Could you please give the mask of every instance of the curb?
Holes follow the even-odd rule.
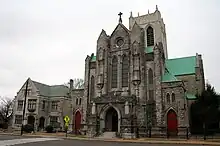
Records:
[[[117,139],[105,139],[89,138],[85,138],[69,137],[64,137],[64,139],[80,140],[93,141],[97,141],[112,142],[129,143],[138,143],[155,144],[185,144],[202,145],[220,145],[220,142],[212,142],[196,141],[189,141],[191,140],[185,141],[177,141],[165,140],[167,141],[161,140],[129,140],[123,139],[125,140]]]

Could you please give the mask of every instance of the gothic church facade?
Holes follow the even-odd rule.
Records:
[[[201,55],[197,54],[194,56],[170,59],[168,59],[168,55],[165,24],[161,15],[160,11],[156,8],[155,12],[140,16],[134,17],[131,15],[129,19],[129,29],[123,25],[120,13],[120,19],[114,31],[108,36],[103,29],[98,39],[96,53],[86,57],[85,64],[85,79],[84,96],[82,104],[82,123],[88,135],[93,136],[104,133],[109,131],[119,133],[124,137],[131,136],[138,129],[140,133],[151,126],[154,129],[164,127],[175,134],[179,134],[180,127],[188,127],[190,122],[189,113],[189,105],[195,98],[195,94],[200,93],[204,88],[204,78],[203,63]]]

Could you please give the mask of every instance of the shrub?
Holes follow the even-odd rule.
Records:
[[[27,133],[32,133],[30,132],[34,131],[34,126],[30,124],[26,124],[25,126],[24,124],[23,131]]]
[[[51,133],[55,130],[54,129],[52,125],[48,125],[45,129],[47,132],[47,133]]]

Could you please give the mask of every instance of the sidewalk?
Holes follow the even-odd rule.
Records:
[[[84,140],[99,141],[114,142],[118,142],[135,143],[140,143],[157,144],[186,144],[203,145],[220,145],[220,139],[208,139],[205,141],[201,139],[192,139],[188,140],[184,139],[172,139],[154,138],[149,138],[131,139],[106,139],[92,138],[88,138],[84,136],[75,136],[71,134],[68,134],[66,138],[66,136],[65,133],[33,133],[31,134],[25,134],[22,136],[29,136],[46,137],[54,137],[66,139],[77,140]],[[1,136],[1,134],[8,135],[18,135],[20,134],[10,133],[0,133]]]
[[[184,139],[171,139],[153,138],[149,138],[131,139],[108,139],[92,138],[88,138],[84,136],[76,136],[69,134],[68,134],[66,138],[65,135],[66,137],[65,133],[37,133],[33,134],[24,134],[30,136],[30,135],[34,136],[51,137],[57,137],[66,139],[79,140],[85,140],[98,141],[115,142],[119,142],[136,143],[141,143],[158,144],[186,144],[203,145],[220,145],[220,139],[207,139],[206,141],[198,139],[192,139],[188,140]]]

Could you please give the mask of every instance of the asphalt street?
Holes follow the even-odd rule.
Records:
[[[108,146],[176,146],[177,144],[156,144],[138,143],[131,143],[113,142],[95,141],[77,140],[67,140],[56,138],[43,138],[35,137],[13,136],[0,135],[0,146],[8,146],[12,145],[19,146],[59,146],[63,145],[68,146],[97,146],[101,145]],[[177,145],[180,146],[188,146],[185,144],[179,144]],[[198,145],[187,145],[190,146],[200,146]]]

